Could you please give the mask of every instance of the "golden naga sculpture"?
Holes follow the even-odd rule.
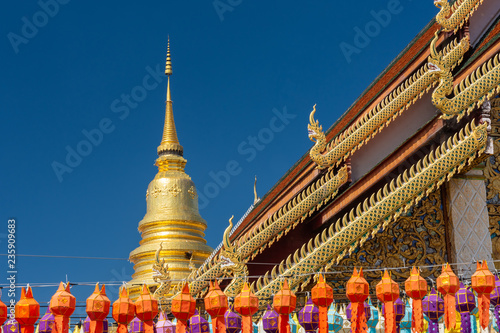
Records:
[[[233,226],[232,220],[234,216],[229,219],[229,225],[226,229],[223,236],[223,246],[219,255],[220,264],[225,276],[233,276],[233,280],[224,290],[225,294],[231,297],[236,297],[240,292],[248,276],[248,268],[244,262],[240,252],[230,241],[229,236]]]
[[[435,74],[440,80],[439,84],[432,94],[432,103],[443,113],[442,118],[447,119],[457,116],[457,122],[464,116],[468,114],[477,106],[481,106],[484,100],[493,96],[500,91],[500,54],[496,54],[486,63],[478,68],[453,88],[453,77],[451,71],[444,62],[441,54],[436,51],[435,45],[438,38],[438,32],[436,32],[434,38],[431,43],[431,53],[428,64],[430,72]],[[453,98],[447,98],[451,93],[455,94]]]
[[[474,162],[476,158],[485,151],[487,140],[487,122],[476,126],[473,120],[456,134],[388,184],[365,200],[343,217],[301,247],[269,272],[257,280],[256,284],[257,294],[262,300],[276,293],[280,288],[280,282],[283,277],[287,278],[292,289],[304,288],[308,283],[311,277],[304,277],[326,266],[327,269],[360,246],[372,235],[385,228],[402,214],[410,209],[414,204],[462,170],[465,166]]]
[[[456,0],[451,7],[448,0],[434,0],[434,5],[440,9],[439,13],[437,14],[436,19],[437,23],[446,31],[452,31],[456,32],[459,28],[460,29],[473,13],[484,0]]]
[[[154,297],[158,300],[161,310],[169,312],[170,301],[167,297],[170,290],[171,284],[171,280],[170,275],[168,271],[168,265],[165,261],[165,259],[160,260],[160,253],[162,249],[162,242],[155,254],[155,262],[152,267],[153,273],[153,280],[158,283],[160,283],[159,287],[154,291]]]
[[[317,168],[322,169],[329,167],[337,166],[365,144],[405,110],[418,100],[423,94],[431,89],[438,82],[438,77],[429,71],[428,65],[425,64],[390,93],[379,103],[347,129],[327,144],[325,136],[318,121],[314,119],[315,105],[310,115],[310,124],[308,125],[309,137],[315,144],[309,152],[311,159],[317,164]],[[455,40],[447,46],[439,53],[447,67],[452,69],[462,61],[464,54],[469,50],[469,36],[467,35],[460,40]]]

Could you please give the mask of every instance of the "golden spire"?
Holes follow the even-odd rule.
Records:
[[[170,91],[170,76],[172,73],[172,68],[170,54],[170,50],[169,41],[168,39],[167,53],[165,73],[168,77],[167,85],[166,108],[165,120],[162,140],[160,145],[157,149],[158,155],[161,156],[167,154],[171,154],[181,156],[183,155],[183,148],[180,144],[177,136],[173,113],[172,101]]]

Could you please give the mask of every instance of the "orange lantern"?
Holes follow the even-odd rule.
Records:
[[[278,293],[276,293],[273,299],[273,307],[275,311],[279,314],[279,333],[290,333],[289,318],[289,314],[295,310],[296,304],[296,297],[294,293],[290,289],[287,280],[285,279],[281,289]]]
[[[319,333],[328,333],[328,307],[332,304],[333,300],[333,288],[325,282],[323,274],[320,274],[317,284],[313,287],[311,291],[312,301],[319,309]]]
[[[455,328],[456,322],[455,298],[455,294],[460,288],[460,283],[458,278],[452,270],[448,263],[444,266],[443,266],[441,275],[437,279],[437,288],[439,292],[443,295],[444,301],[444,305],[445,309],[444,318],[445,325],[448,330]]]
[[[158,303],[156,299],[150,294],[149,290],[144,283],[143,288],[141,295],[138,298],[135,303],[135,311],[136,315],[140,320],[144,322],[144,333],[154,333],[154,324],[153,319],[157,316],[158,312]]]
[[[394,307],[394,303],[399,297],[399,287],[397,283],[393,281],[389,275],[386,269],[381,281],[377,284],[376,289],[377,298],[384,303],[385,309],[384,317],[385,319],[385,333],[396,333],[396,325]]]
[[[4,323],[7,319],[8,315],[8,309],[6,305],[0,300],[0,326],[4,324]],[[1,296],[1,289],[0,291],[0,298]]]
[[[235,311],[239,313],[242,317],[242,333],[249,333],[253,332],[252,321],[252,315],[257,312],[258,308],[258,296],[254,295],[247,282],[245,282],[243,287],[241,291],[235,298],[234,303],[234,307]]]
[[[495,281],[494,276],[488,269],[486,261],[484,261],[481,265],[478,261],[476,271],[471,277],[471,283],[472,287],[478,295],[479,320],[481,326],[484,330],[488,326],[489,320],[490,293],[494,290],[495,286]]]
[[[74,296],[70,293],[70,286],[68,282],[65,288],[63,283],[61,282],[57,291],[52,297],[50,301],[49,307],[51,312],[54,316],[55,328],[54,333],[68,333],[69,329],[69,320],[75,309],[76,305],[76,300]]]
[[[369,294],[369,285],[364,278],[362,268],[359,269],[359,274],[355,267],[353,273],[351,277],[348,281],[346,287],[346,295],[351,302],[351,331],[354,333],[363,333],[367,332],[367,319],[365,313],[364,306],[364,302]]]
[[[127,325],[134,319],[135,315],[135,305],[131,299],[129,298],[127,289],[122,286],[120,298],[114,302],[112,308],[112,316],[114,320],[118,323],[117,333],[128,333]]]
[[[405,282],[405,290],[407,295],[413,300],[412,305],[412,328],[414,332],[422,332],[423,328],[423,319],[422,304],[422,300],[425,296],[427,292],[427,282],[421,277],[417,268],[413,267],[409,278]]]
[[[34,333],[34,325],[38,319],[39,315],[40,306],[38,302],[33,298],[31,287],[27,286],[27,292],[23,287],[22,290],[20,300],[16,303],[15,308],[15,318],[19,324],[21,333]]]
[[[210,281],[209,291],[208,292],[204,299],[205,306],[205,310],[209,313],[212,319],[212,326],[214,333],[225,333],[226,331],[224,315],[228,308],[228,302],[227,297],[221,290],[216,280],[214,282]]]
[[[106,318],[109,312],[110,308],[110,301],[105,292],[105,284],[99,290],[99,284],[97,283],[94,291],[91,296],[88,297],[86,301],[86,311],[90,320],[89,333],[103,333],[103,322]]]
[[[176,333],[186,333],[187,322],[190,317],[194,315],[196,307],[196,302],[190,293],[188,284],[185,283],[181,292],[181,293],[174,297],[172,300],[171,313],[177,318]]]

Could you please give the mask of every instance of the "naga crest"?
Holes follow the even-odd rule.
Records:
[[[436,43],[439,37],[439,31],[436,31],[433,40],[431,41],[430,48],[430,55],[428,59],[428,64],[429,72],[432,73],[440,74],[445,71],[446,71],[441,53],[437,52],[436,47]]]
[[[160,253],[162,249],[162,243],[160,243],[160,246],[156,252],[155,257],[155,262],[152,267],[153,272],[154,272],[153,276],[153,280],[158,283],[160,283],[160,287],[155,291],[155,296],[163,296],[167,294],[170,288],[171,282],[170,275],[168,269],[168,265],[165,261],[165,259],[160,259]],[[160,288],[162,294],[164,293],[164,295],[157,295],[156,294]]]
[[[229,220],[229,225],[224,232],[223,239],[223,246],[220,253],[219,257],[220,263],[221,261],[221,266],[224,270],[231,269],[241,263],[241,256],[238,252],[235,246],[231,244],[229,237],[230,232],[233,226],[232,221],[234,217],[233,215]]]
[[[316,104],[315,104],[311,113],[310,114],[309,121],[310,119],[310,124],[308,124],[308,135],[310,140],[314,142],[315,142],[319,139],[324,138],[324,134],[322,130],[322,126],[319,125],[319,121],[318,120],[314,120],[314,115],[316,111]]]

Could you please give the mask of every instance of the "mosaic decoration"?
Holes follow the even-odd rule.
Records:
[[[475,125],[474,120],[428,155],[368,198],[314,238],[271,270],[271,281],[267,275],[258,279],[256,283],[258,296],[265,298],[276,293],[279,289],[279,276],[289,276],[291,289],[303,288],[307,285],[311,277],[303,278],[304,274],[312,273],[323,267],[329,268],[340,261],[344,256],[351,254],[370,237],[385,229],[388,225],[400,216],[410,210],[413,205],[421,199],[476,159],[485,149],[487,140],[486,123]]]
[[[308,154],[317,165],[321,169],[333,166],[337,166],[345,160],[377,134],[393,120],[418,100],[424,93],[428,91],[439,81],[438,77],[429,71],[428,65],[424,64],[412,76],[408,78],[391,92],[384,99],[347,129],[327,144],[325,135],[318,121],[313,119],[316,109],[315,105],[310,115],[310,122],[308,126],[309,139],[315,143]],[[458,65],[469,48],[469,37],[466,36],[459,41],[455,40],[447,46],[439,53],[447,67],[452,68]]]
[[[431,53],[428,64],[430,72],[436,75],[440,80],[439,84],[432,94],[432,102],[443,114],[440,116],[444,119],[449,119],[456,116],[457,121],[472,111],[477,107],[481,106],[485,100],[494,96],[500,92],[500,54],[496,54],[490,59],[455,86],[453,84],[453,76],[450,68],[445,65],[442,59],[442,55],[436,51],[436,45],[439,35],[437,30],[435,36],[431,43],[430,49]],[[453,93],[454,98],[445,97]]]
[[[484,0],[456,0],[450,7],[449,0],[434,0],[434,5],[440,9],[439,13],[437,14],[436,19],[437,23],[442,27],[444,31],[453,31],[455,32],[462,27],[469,18],[483,1]]]

